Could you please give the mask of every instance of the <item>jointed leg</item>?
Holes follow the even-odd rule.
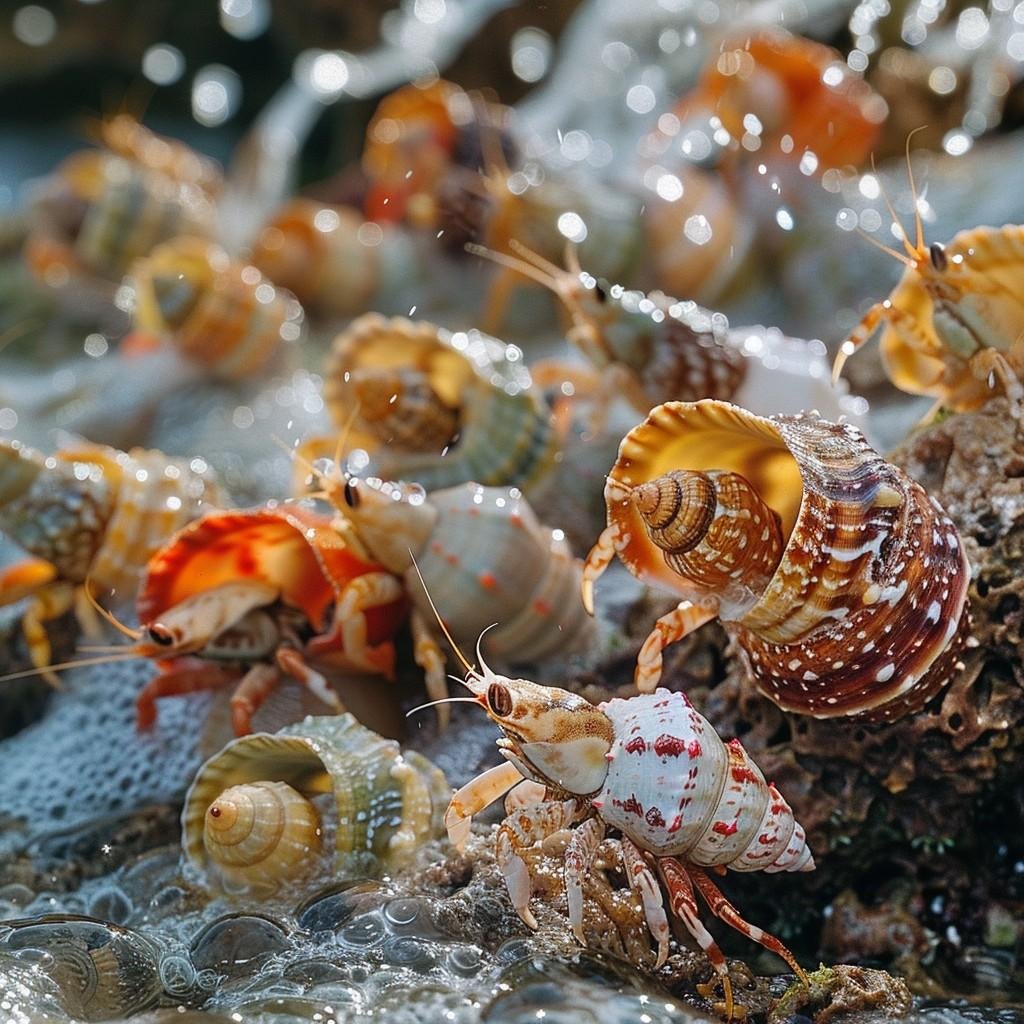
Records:
[[[1019,421],[1024,413],[1024,385],[1002,352],[992,348],[982,348],[971,357],[969,363],[973,376],[979,380],[998,379],[1010,404],[1012,415]]]
[[[182,666],[158,674],[141,690],[136,699],[136,728],[141,731],[149,729],[155,724],[157,716],[156,700],[164,697],[181,696],[202,691],[218,689],[237,681],[239,673],[219,665],[184,660]]]
[[[516,766],[506,761],[478,775],[454,793],[444,816],[444,823],[453,846],[458,850],[462,851],[469,836],[473,815],[483,810],[524,779]]]
[[[717,615],[717,609],[710,605],[696,605],[689,601],[679,603],[677,608],[658,619],[654,628],[645,641],[639,653],[635,673],[635,684],[640,692],[653,692],[661,676],[663,664],[663,650],[669,645],[682,639]]]
[[[806,987],[808,983],[806,975],[794,956],[777,938],[744,920],[724,896],[704,870],[691,866],[688,870],[693,883],[707,903],[713,914],[738,931],[782,958]]]
[[[683,924],[707,956],[722,985],[726,1016],[731,1020],[734,1013],[734,1006],[731,982],[725,957],[699,918],[694,891],[686,868],[675,858],[665,857],[658,860],[658,869],[667,887],[671,911]],[[708,997],[713,991],[713,986],[698,986],[698,992]]]
[[[891,310],[891,307],[886,307],[881,303],[877,303],[869,310],[843,343],[833,365],[832,383],[836,383],[841,375],[846,360],[870,338]]]
[[[413,641],[413,654],[415,662],[424,671],[426,689],[431,700],[442,700],[449,695],[446,671],[446,659],[426,619],[418,609],[414,609],[409,617]],[[446,728],[450,719],[450,707],[446,704],[439,704],[436,708],[440,729]]]
[[[616,556],[616,542],[619,538],[621,531],[618,524],[612,523],[604,529],[588,554],[582,570],[582,598],[585,609],[589,614],[593,615],[593,590],[595,582],[605,571]]]
[[[52,662],[52,650],[45,624],[61,616],[74,605],[74,589],[71,584],[56,583],[44,587],[33,597],[22,619],[22,629],[28,648],[30,659],[34,667],[45,670]],[[59,688],[60,684],[58,676],[53,671],[44,671],[40,674],[52,687]]]
[[[308,649],[311,654],[336,649],[339,639],[343,646],[345,656],[357,667],[380,673],[389,678],[393,678],[395,654],[393,644],[386,642],[374,647],[368,646],[366,611],[398,601],[403,594],[401,582],[389,573],[371,572],[356,577],[344,587],[336,609],[334,622],[329,632],[309,642]]]
[[[298,651],[293,648],[281,646],[276,650],[275,657],[280,671],[294,679],[304,686],[315,696],[330,707],[337,715],[345,711],[344,704],[322,674],[312,669]]]
[[[628,837],[623,836],[620,843],[624,870],[632,890],[642,903],[647,924],[658,945],[658,955],[656,967],[661,967],[666,961],[668,954],[670,932],[664,908],[662,893],[656,877],[641,852]]]
[[[583,930],[583,881],[590,870],[598,847],[603,839],[605,831],[603,823],[598,818],[590,818],[574,831],[565,853],[564,864],[564,874],[569,921],[579,944],[587,946]]]
[[[244,736],[252,732],[252,717],[264,702],[280,680],[281,674],[277,667],[264,664],[258,664],[250,668],[237,687],[231,698],[232,725],[236,736]]]
[[[506,818],[499,828],[496,845],[497,861],[504,877],[511,901],[521,919],[533,930],[539,926],[529,908],[531,885],[529,872],[519,852],[529,848],[571,824],[579,815],[578,803],[574,800],[545,802],[524,808]]]
[[[523,808],[544,801],[547,790],[546,786],[529,779],[523,779],[507,794],[504,805],[506,815],[510,815]]]

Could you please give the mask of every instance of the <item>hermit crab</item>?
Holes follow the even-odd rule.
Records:
[[[184,359],[203,366],[212,375],[231,380],[260,372],[279,352],[285,343],[299,338],[302,311],[290,296],[276,288],[253,266],[233,261],[222,248],[200,237],[180,236],[156,248],[132,267],[131,278],[134,294],[134,321],[140,333],[130,343],[135,349],[165,338]]]
[[[538,926],[530,910],[531,881],[522,853],[557,832],[576,825],[564,859],[569,921],[583,943],[583,882],[609,827],[620,833],[616,845],[624,873],[643,907],[648,926],[658,945],[658,966],[667,958],[670,933],[660,884],[667,889],[669,908],[706,953],[723,987],[726,1012],[731,1019],[734,1007],[725,958],[699,920],[695,892],[699,892],[715,916],[783,958],[805,985],[807,980],[798,962],[779,940],[745,921],[710,879],[711,871],[811,871],[815,866],[802,829],[782,795],[765,779],[737,739],[725,744],[684,695],[660,689],[651,694],[594,705],[569,691],[494,674],[481,659],[481,673],[469,667],[465,685],[505,735],[496,742],[506,762],[483,773],[454,794],[444,820],[453,843],[460,849],[468,837],[472,817],[510,790],[513,808],[497,831],[496,853],[513,905],[528,927]]]
[[[635,679],[640,690],[651,691],[661,675],[663,649],[710,619],[719,618],[741,651],[755,687],[785,710],[821,718],[855,715],[871,720],[891,720],[920,708],[952,679],[969,625],[967,599],[970,568],[954,524],[920,486],[873,451],[857,428],[808,414],[764,418],[724,402],[662,404],[624,438],[605,488],[609,524],[588,556],[584,572],[584,600],[592,608],[592,585],[617,554],[634,575],[668,588],[683,600],[677,608],[659,620],[640,652]]]
[[[252,263],[277,284],[292,291],[310,312],[325,317],[353,317],[368,309],[381,310],[395,309],[397,295],[409,295],[411,286],[424,279],[426,258],[421,250],[421,240],[399,225],[369,223],[352,207],[329,205],[298,197],[286,203],[262,229],[252,250]]]
[[[358,723],[349,713],[330,717],[309,717],[274,734],[251,734],[230,743],[200,768],[186,798],[182,817],[184,853],[189,863],[227,890],[269,894],[290,881],[300,880],[324,865],[323,849],[333,849],[333,873],[343,877],[390,872],[408,861],[420,846],[443,832],[442,817],[451,792],[442,772],[416,751],[401,751],[397,743],[383,738]]]
[[[905,392],[934,397],[937,404],[961,412],[981,407],[988,400],[998,379],[1019,418],[1024,407],[1024,314],[1019,297],[1019,281],[1024,252],[1024,226],[978,227],[959,232],[948,245],[934,242],[926,246],[908,154],[908,170],[915,207],[916,240],[912,245],[890,207],[906,253],[875,243],[905,266],[903,277],[887,299],[872,306],[842,346],[833,373],[837,379],[847,358],[884,325],[881,343],[882,357],[892,383]]]
[[[97,632],[98,621],[83,593],[87,584],[107,603],[130,606],[150,557],[173,533],[207,509],[222,504],[223,495],[204,461],[176,459],[157,451],[134,449],[128,452],[83,443],[46,456],[16,442],[0,441],[0,529],[33,557],[0,573],[0,605],[32,597],[22,622],[32,662],[38,668],[49,666],[51,651],[44,623],[66,612],[74,604],[88,632]]]
[[[592,425],[602,427],[611,401],[621,394],[639,414],[670,399],[693,400],[712,398],[760,403],[782,399],[793,409],[816,407],[848,412],[848,397],[827,387],[827,367],[822,344],[787,338],[779,332],[756,327],[731,329],[724,314],[705,309],[691,301],[679,301],[659,292],[645,293],[613,284],[584,270],[573,247],[566,249],[567,270],[513,241],[516,258],[471,245],[470,250],[548,287],[563,302],[572,320],[567,336],[586,358],[590,367],[580,367],[558,359],[543,360],[532,367],[533,380],[541,387],[571,386],[574,400],[593,398]]]
[[[413,604],[412,627],[418,663],[426,669],[428,691],[434,698],[447,694],[445,661],[430,625],[434,600],[442,608],[452,631],[458,638],[475,638],[486,629],[484,648],[493,657],[510,664],[527,664],[584,649],[593,639],[594,627],[577,596],[581,579],[579,561],[572,556],[561,531],[545,529],[523,497],[514,489],[490,488],[471,483],[426,494],[421,486],[348,476],[343,485],[329,480],[325,493],[343,515],[343,530],[391,572],[402,577]],[[443,723],[447,708],[439,706]]]
[[[497,486],[514,486],[528,490],[542,484],[553,463],[560,443],[549,408],[538,396],[519,349],[474,330],[452,333],[424,321],[384,317],[371,313],[359,318],[337,337],[325,367],[324,399],[345,443],[369,453],[370,465],[361,467],[364,474],[396,480],[414,480],[429,491],[468,481]],[[335,449],[334,440],[311,441],[303,451],[307,454],[329,454]]]
[[[137,722],[142,730],[154,725],[157,698],[237,684],[231,699],[232,721],[237,736],[251,732],[251,718],[283,676],[292,677],[337,712],[344,709],[339,697],[312,663],[330,672],[361,670],[392,676],[395,654],[391,637],[404,619],[405,600],[400,580],[381,565],[357,555],[332,529],[330,519],[295,505],[213,513],[200,518],[173,537],[151,559],[136,603],[141,630],[128,632],[136,641],[130,652],[157,660],[161,672],[137,695]]]
[[[85,151],[69,157],[36,191],[30,216],[32,226],[25,247],[26,262],[35,275],[47,285],[57,288],[75,284],[112,294],[134,260],[149,253],[157,245],[179,234],[210,235],[216,224],[209,198],[198,188],[172,180],[132,162],[100,151]]]

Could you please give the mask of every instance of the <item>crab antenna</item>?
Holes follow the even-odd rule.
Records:
[[[905,255],[876,239],[858,227],[857,232],[867,241],[906,266],[913,268],[917,264]]]
[[[106,664],[122,661],[135,659],[139,657],[137,652],[129,650],[123,654],[117,654],[100,657],[75,660],[22,671],[0,676],[0,683],[10,681],[42,675],[48,672],[53,672],[83,667]]]
[[[473,116],[480,131],[480,143],[485,175],[495,174],[500,177],[507,179],[511,173],[511,168],[506,159],[501,143],[501,128],[491,116],[484,96],[478,93],[472,97]]]
[[[550,290],[557,292],[558,288],[556,280],[548,276],[532,264],[524,260],[488,248],[474,243],[466,243],[465,251],[520,274]]]
[[[360,406],[358,399],[353,403],[353,407],[346,420],[338,438],[338,442],[335,448],[333,461],[338,468],[340,475],[342,472],[342,458],[343,454],[346,449],[350,434],[358,415]]]
[[[511,238],[508,243],[510,249],[517,255],[537,268],[550,274],[556,279],[565,273],[564,269],[534,250],[531,249],[517,239]],[[570,241],[568,245],[573,245]]]
[[[83,585],[83,592],[90,605],[104,620],[119,632],[133,640],[140,640],[143,634],[141,629],[132,629],[119,621],[114,614],[100,604],[92,592],[91,578],[87,577]]]
[[[924,248],[923,225],[918,204],[918,200],[910,152],[910,143],[915,134],[926,129],[928,125],[923,125],[910,131],[907,136],[905,147],[905,151],[908,177],[913,201],[916,231],[916,242],[918,251],[923,252]]]
[[[407,718],[418,712],[437,705],[450,703],[461,702],[473,703],[474,705],[478,705],[478,700],[474,697],[455,696],[434,700],[420,705],[408,711],[405,716]],[[461,683],[463,680],[454,677]]]
[[[441,617],[430,594],[415,557],[411,549],[408,548],[412,563],[437,622],[445,637],[459,660],[470,675],[476,677],[478,673],[463,654]]]
[[[476,646],[476,654],[482,668],[485,676],[494,676],[493,672],[486,663],[483,657],[481,647],[483,639],[487,632],[496,627],[499,623],[493,623],[481,632],[478,638]]]
[[[899,227],[902,243],[907,254],[910,258],[916,260],[917,252],[910,243],[902,223],[898,216],[886,190],[878,178],[874,155],[873,153],[871,156],[871,167],[879,186],[884,201],[893,223]]]

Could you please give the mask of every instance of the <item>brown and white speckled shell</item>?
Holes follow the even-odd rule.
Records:
[[[623,530],[616,552],[637,577],[665,586],[685,599],[719,602],[718,615],[743,651],[755,686],[785,710],[821,717],[860,715],[872,720],[891,720],[919,708],[951,679],[968,626],[967,590],[971,572],[954,524],[916,482],[875,452],[856,428],[810,415],[761,417],[726,403],[708,401],[660,405],[624,439],[605,489],[609,520]],[[721,470],[739,473],[780,517],[786,544],[780,564],[763,592],[733,603],[700,591],[671,569],[650,539],[629,490],[674,469]]]
[[[151,556],[179,529],[205,511],[224,503],[224,496],[205,464],[172,458],[157,450],[133,449],[129,453],[97,445],[79,444],[48,457],[15,442],[0,441],[0,528],[29,553],[52,563],[59,579],[79,585],[89,578],[97,595],[107,603],[128,604],[134,601],[136,589]]]

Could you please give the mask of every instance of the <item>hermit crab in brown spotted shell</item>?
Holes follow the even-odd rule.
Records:
[[[1019,419],[1024,413],[1024,310],[1020,282],[1024,264],[1024,226],[978,227],[959,232],[948,244],[925,243],[912,172],[908,172],[915,201],[916,241],[911,244],[890,205],[893,220],[898,225],[906,254],[876,243],[906,267],[901,279],[887,299],[872,306],[844,344],[835,362],[834,377],[838,377],[846,360],[882,326],[881,353],[889,378],[902,391],[936,398],[936,407],[946,406],[957,412],[980,408],[989,399],[998,380]]]
[[[0,441],[0,529],[32,556],[0,573],[0,605],[31,597],[22,623],[33,664],[41,670],[50,664],[51,652],[45,624],[75,605],[86,632],[96,634],[98,622],[83,594],[86,583],[109,605],[130,607],[150,557],[173,533],[207,509],[223,503],[222,493],[204,461],[172,458],[160,452],[133,448],[129,453],[83,442],[46,456],[16,442]]]
[[[585,602],[591,608],[593,584],[616,554],[634,575],[667,588],[683,599],[678,608],[660,619],[641,650],[635,677],[640,690],[651,691],[661,676],[663,648],[717,617],[736,641],[755,687],[785,710],[821,718],[855,715],[885,722],[919,709],[947,684],[956,670],[969,625],[967,593],[971,570],[955,526],[923,488],[873,450],[856,428],[808,414],[764,418],[724,402],[662,404],[624,438],[605,488],[609,524],[588,557],[584,572]]]
[[[160,670],[136,698],[138,728],[151,728],[157,717],[157,699],[232,686],[231,709],[236,735],[250,733],[253,715],[284,676],[292,678],[337,712],[345,709],[326,676],[358,670],[392,677],[395,657],[392,637],[405,618],[406,602],[400,581],[382,566],[357,555],[332,528],[331,519],[295,505],[209,513],[193,522],[168,540],[150,559],[137,599],[138,631],[111,621],[134,641],[121,656],[153,658]]]
[[[469,667],[465,685],[503,733],[497,744],[505,762],[481,774],[454,794],[445,819],[452,842],[461,849],[468,837],[473,816],[508,792],[507,816],[496,832],[496,854],[513,905],[528,927],[538,927],[530,909],[531,879],[522,853],[560,830],[576,826],[565,855],[565,883],[570,924],[583,944],[583,882],[609,829],[618,830],[613,846],[658,946],[658,966],[667,958],[670,932],[661,887],[667,892],[669,908],[706,953],[722,985],[727,1016],[733,1017],[734,1005],[725,958],[699,919],[696,900],[698,891],[715,916],[783,958],[805,985],[807,978],[792,954],[774,937],[745,921],[712,881],[708,871],[809,871],[815,867],[811,852],[786,800],[763,776],[737,739],[725,744],[684,695],[660,689],[651,694],[594,705],[572,692],[495,674],[480,657],[481,671]]]

